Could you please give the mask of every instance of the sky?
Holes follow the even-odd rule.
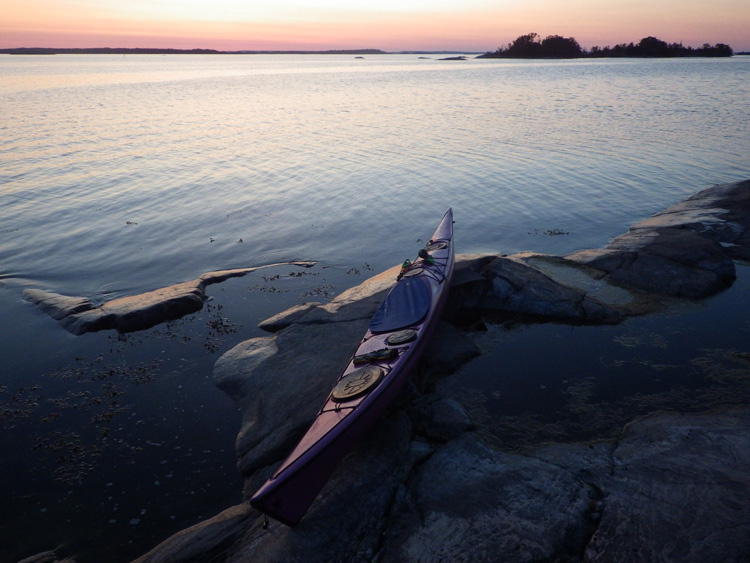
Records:
[[[750,0],[536,0],[43,0],[0,0],[0,48],[27,47],[102,47],[201,48],[224,50],[310,50],[375,48],[390,51],[412,50],[485,52],[498,48],[527,33],[573,37],[585,48],[635,42],[648,36],[693,47],[718,43],[728,44],[736,51],[750,51]]]

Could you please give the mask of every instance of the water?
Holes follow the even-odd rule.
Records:
[[[344,265],[365,257],[379,266],[393,263],[392,251],[412,242],[451,205],[462,227],[462,249],[564,251],[603,244],[631,222],[709,184],[746,178],[750,167],[747,85],[750,60],[516,62],[415,60],[412,56],[371,57],[187,56],[2,57],[2,128],[0,132],[3,242],[0,257],[4,274],[67,293],[125,295],[190,277],[208,269],[308,257]],[[573,236],[539,242],[532,233],[550,228],[564,229]],[[373,248],[375,239],[390,242]]]
[[[746,96],[750,57],[715,60],[442,61],[401,54],[356,59],[348,56],[57,56],[51,57],[0,57],[0,348],[0,402],[4,408],[2,476],[15,487],[3,493],[0,534],[17,547],[6,555],[9,561],[64,543],[87,560],[132,558],[178,529],[215,514],[240,499],[241,483],[234,470],[233,441],[240,421],[232,403],[210,384],[211,368],[219,353],[258,333],[256,322],[300,300],[324,299],[414,254],[449,205],[455,210],[458,252],[533,250],[558,254],[602,246],[633,223],[709,185],[750,178],[750,99]],[[33,287],[102,301],[188,280],[213,269],[254,266],[294,259],[316,260],[320,264],[302,276],[289,276],[289,268],[276,268],[210,288],[211,308],[184,320],[124,338],[109,334],[71,335],[22,299],[22,289]]]

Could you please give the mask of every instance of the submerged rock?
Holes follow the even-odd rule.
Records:
[[[25,298],[31,302],[39,306],[41,310],[56,320],[60,320],[72,315],[76,315],[90,310],[96,308],[87,298],[66,296],[57,293],[49,292],[37,289],[25,289],[24,294]]]
[[[263,321],[259,324],[259,328],[272,333],[277,332],[282,329],[287,327],[314,307],[321,304],[318,302],[308,302],[290,308],[270,318]]]

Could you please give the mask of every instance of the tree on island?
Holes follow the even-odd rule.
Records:
[[[500,47],[493,53],[488,53],[480,57],[487,58],[574,58],[583,56],[583,51],[577,41],[573,38],[567,38],[557,35],[551,35],[540,41],[540,36],[536,33],[530,33],[519,37],[505,48]]]
[[[638,44],[619,44],[614,47],[593,47],[588,56],[593,57],[717,57],[731,57],[734,53],[730,46],[720,43],[713,46],[707,43],[700,48],[685,47],[680,43],[669,43],[650,36],[642,39]]]
[[[713,46],[707,43],[700,48],[684,47],[680,42],[671,44],[651,36],[641,39],[640,43],[619,44],[614,47],[593,47],[590,52],[584,51],[573,37],[567,38],[557,35],[551,35],[540,41],[540,36],[534,32],[521,36],[504,48],[500,47],[496,51],[486,53],[477,58],[570,58],[593,57],[599,58],[608,57],[730,57],[734,54],[730,46],[720,43]]]

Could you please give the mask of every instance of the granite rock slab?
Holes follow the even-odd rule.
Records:
[[[345,459],[303,521],[293,529],[272,521],[265,529],[263,516],[244,504],[230,510],[229,515],[241,514],[243,529],[238,535],[235,520],[222,515],[176,535],[137,561],[152,563],[195,560],[195,545],[204,545],[206,536],[235,539],[214,561],[325,562],[365,561],[398,562],[467,561],[475,562],[580,561],[617,561],[744,562],[750,550],[750,458],[750,409],[742,409],[705,415],[656,415],[628,424],[619,440],[590,444],[553,444],[521,453],[499,451],[486,446],[475,432],[465,432],[440,447],[410,439],[410,424],[402,412],[386,416],[362,444]]]

